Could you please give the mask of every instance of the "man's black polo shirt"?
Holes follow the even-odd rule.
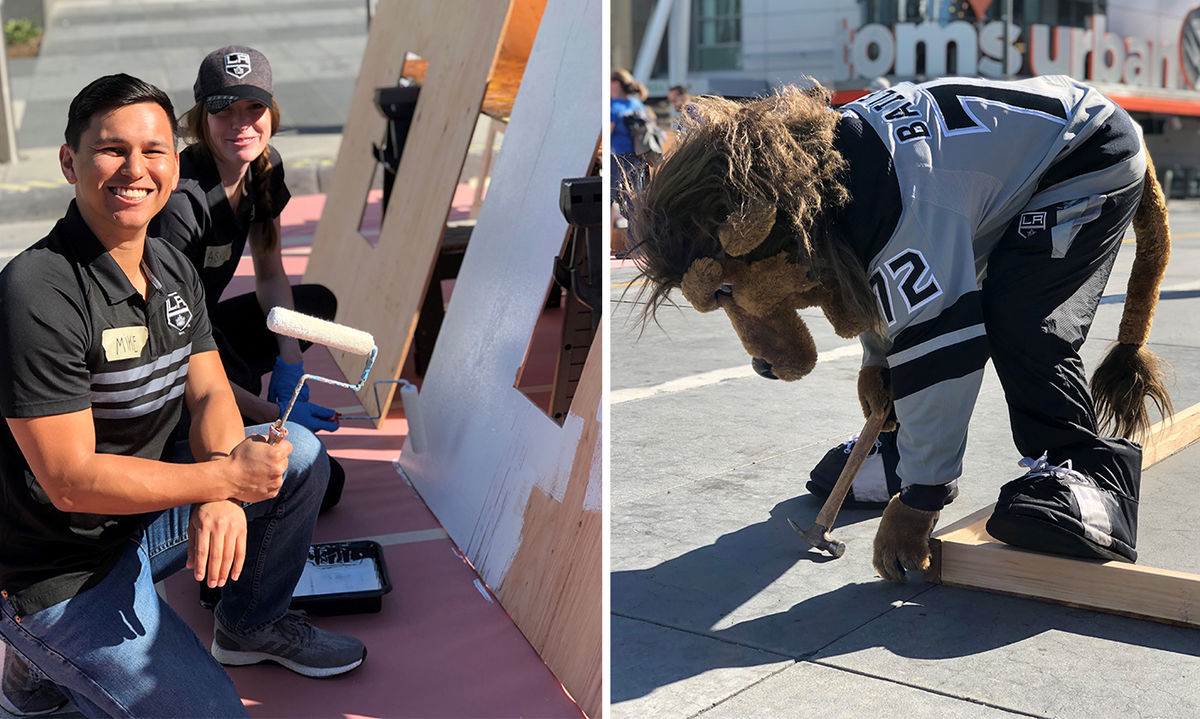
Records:
[[[150,285],[144,300],[85,223],[73,200],[66,214],[46,237],[14,258],[0,274],[0,416],[26,419],[92,409],[97,452],[160,459],[169,454],[168,441],[180,415],[190,355],[214,349],[202,288],[194,269],[183,255],[159,239],[147,238],[142,262]],[[89,584],[89,578],[101,579],[145,519],[143,515],[116,516],[61,512],[50,504],[4,421],[0,433],[0,584],[20,613],[32,613],[75,595]]]
[[[280,215],[291,197],[284,180],[284,168],[280,155],[271,147],[269,156],[272,167],[268,184],[272,209],[268,218],[257,217],[255,213],[256,197],[252,173],[248,172],[245,185],[248,194],[239,203],[239,212],[235,213],[228,200],[214,161],[203,149],[195,145],[185,148],[180,154],[181,179],[177,189],[151,224],[148,234],[161,237],[184,253],[200,273],[208,299],[210,314],[233,277],[245,248],[251,223],[272,221]]]

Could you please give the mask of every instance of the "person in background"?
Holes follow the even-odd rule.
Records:
[[[271,66],[263,55],[253,48],[234,45],[213,50],[201,61],[194,87],[195,104],[180,120],[182,134],[189,144],[180,154],[180,184],[149,230],[182,251],[201,274],[221,362],[228,376],[245,425],[274,421],[280,417],[304,371],[302,352],[308,345],[268,331],[265,322],[266,313],[276,305],[332,321],[336,313],[336,297],[321,285],[291,285],[283,264],[280,215],[290,198],[281,157],[269,143],[279,127],[280,111],[273,98]],[[313,431],[337,431],[335,411],[310,402],[307,384],[302,390],[289,418]],[[248,244],[253,264],[255,291],[221,300]],[[330,457],[330,483],[323,510],[338,502],[344,483],[344,470]],[[261,397],[263,376],[271,372],[265,399]]]
[[[288,438],[270,445],[264,425],[244,429],[213,339],[201,279],[187,257],[146,230],[179,181],[175,112],[165,92],[123,73],[103,77],[86,86],[71,102],[59,164],[76,197],[48,235],[13,259],[0,274],[0,537],[0,633],[6,645],[0,705],[17,716],[51,713],[71,699],[85,716],[247,716],[233,682],[221,666],[273,661],[306,676],[333,676],[360,666],[367,650],[356,638],[320,630],[287,607],[301,575],[329,470],[322,444],[304,426],[288,423]],[[211,653],[155,590],[155,583],[187,566],[196,580],[225,590],[215,612]],[[190,413],[190,463],[172,464],[174,431],[185,405]]]
[[[684,109],[691,100],[691,97],[686,87],[682,85],[676,85],[669,88],[667,97],[669,101],[676,113],[682,114]]]
[[[617,69],[611,72],[610,119],[610,147],[611,159],[610,184],[613,201],[612,216],[613,248],[618,256],[622,256],[625,249],[624,233],[627,225],[623,210],[623,194],[627,185],[639,189],[648,171],[646,163],[636,154],[633,138],[624,120],[626,115],[639,112],[649,112],[643,102],[646,96],[646,89],[635,80],[629,70]]]

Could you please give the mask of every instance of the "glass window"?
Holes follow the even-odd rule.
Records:
[[[694,15],[692,20],[694,51],[692,55],[693,70],[741,70],[741,0],[695,0],[692,4]]]
[[[900,22],[918,23],[929,18],[934,18],[941,22],[960,20],[977,22],[974,6],[969,0],[859,0],[862,10],[863,22],[890,25]],[[1106,14],[1107,0],[1012,0],[1013,23],[1023,26],[1034,23],[1056,26],[1084,27],[1089,16],[1096,14]],[[1006,4],[1000,0],[996,0],[984,7],[982,22],[1002,19]]]

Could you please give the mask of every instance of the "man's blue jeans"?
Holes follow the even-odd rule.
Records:
[[[49,680],[63,688],[85,716],[142,717],[218,717],[247,716],[233,682],[186,623],[157,595],[154,583],[185,567],[191,506],[182,506],[150,515],[141,534],[130,538],[127,549],[103,581],[74,597],[39,612],[17,618],[9,599],[0,595],[0,633],[11,652],[14,648],[34,663]],[[252,630],[284,615],[305,560],[328,477],[328,459],[321,441],[304,427],[288,422],[289,438],[293,445],[282,489],[275,498],[245,507],[248,524],[247,554],[240,581],[227,583],[214,613],[226,627],[239,632]],[[246,429],[247,434],[267,434],[267,424]]]

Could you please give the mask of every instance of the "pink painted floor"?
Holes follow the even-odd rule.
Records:
[[[441,528],[418,494],[393,467],[408,431],[399,401],[380,429],[370,428],[366,422],[349,422],[335,433],[321,433],[331,454],[340,460],[348,477],[341,502],[319,518],[314,542],[371,538],[381,542],[393,591],[383,597],[380,613],[315,618],[317,625],[359,637],[368,646],[368,657],[360,668],[339,677],[321,680],[305,678],[272,664],[228,669],[250,713],[256,717],[581,717],[581,712]],[[324,196],[293,197],[283,216],[285,265],[295,283],[301,279]],[[212,634],[212,615],[198,605],[196,585],[185,571],[166,581],[167,599],[205,642]],[[311,389],[313,401],[332,407],[358,406],[354,395],[348,391],[316,383]],[[328,350],[314,345],[306,354],[307,371],[341,378]],[[250,261],[245,258],[228,294],[252,291]],[[456,215],[466,215],[456,195]],[[460,193],[468,204],[470,193]]]

